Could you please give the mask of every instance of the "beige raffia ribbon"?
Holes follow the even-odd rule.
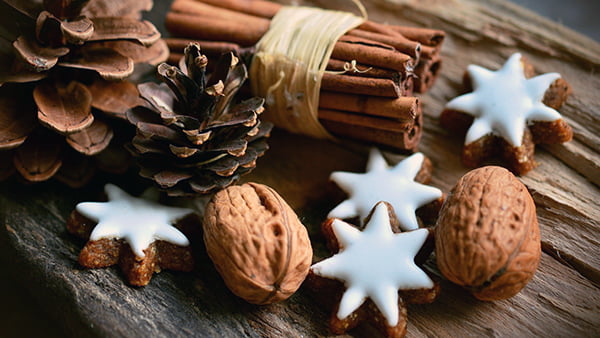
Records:
[[[289,6],[281,9],[272,20],[268,31],[256,45],[257,50],[250,68],[250,80],[253,94],[266,98],[266,108],[265,117],[276,125],[289,131],[319,138],[331,138],[331,136],[318,120],[318,108],[321,79],[337,40],[349,30],[361,24],[365,19],[349,13],[308,7]]]

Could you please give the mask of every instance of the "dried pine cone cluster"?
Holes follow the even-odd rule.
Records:
[[[117,147],[111,152],[106,151],[115,135],[110,117],[125,119],[125,111],[141,103],[134,84],[123,80],[133,72],[135,63],[157,64],[167,58],[168,50],[159,33],[151,23],[139,20],[140,11],[151,9],[152,1],[70,0],[46,0],[41,4],[37,2],[13,0],[0,3],[2,34],[0,38],[0,60],[7,66],[0,71],[0,172],[0,179],[11,176],[16,169],[26,181],[37,182],[55,177],[73,186],[83,185],[92,175],[96,166],[115,171],[126,169],[127,154]]]
[[[272,128],[272,124],[260,121],[258,117],[263,110],[264,98],[252,98],[237,104],[233,103],[234,97],[247,77],[246,66],[231,53],[225,54],[219,59],[210,77],[206,76],[207,57],[201,54],[199,44],[190,44],[185,50],[185,56],[181,63],[181,69],[165,64],[158,65],[158,74],[163,83],[159,85],[154,83],[145,83],[138,86],[141,95],[147,102],[146,106],[136,108],[128,113],[129,121],[136,125],[137,133],[133,140],[131,150],[141,168],[140,175],[154,181],[160,189],[172,196],[178,196],[208,193],[228,186],[255,167],[257,158],[268,149],[266,142]]]

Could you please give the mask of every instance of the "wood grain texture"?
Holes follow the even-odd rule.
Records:
[[[424,26],[446,30],[448,34],[442,52],[444,61],[440,77],[431,91],[422,96],[425,118],[420,150],[432,160],[434,166],[432,184],[447,193],[467,170],[460,162],[461,138],[447,133],[437,122],[437,115],[447,101],[460,93],[463,72],[470,62],[497,69],[512,52],[520,51],[535,65],[538,72],[559,72],[573,86],[573,94],[560,110],[574,129],[575,141],[562,145],[538,147],[535,155],[540,166],[522,178],[535,200],[541,231],[543,251],[541,264],[534,278],[523,291],[511,299],[495,302],[478,302],[466,292],[442,280],[442,294],[435,303],[424,305],[411,305],[408,310],[408,337],[443,336],[543,336],[548,337],[597,336],[600,328],[600,189],[600,122],[598,92],[600,85],[600,45],[565,28],[552,23],[514,5],[498,0],[421,0],[400,5],[380,0],[364,1],[373,21]],[[286,302],[264,307],[247,304],[228,291],[201,247],[198,251],[198,267],[190,274],[165,271],[155,275],[147,287],[135,288],[126,286],[117,267],[88,271],[77,266],[77,256],[84,243],[66,233],[65,220],[77,202],[97,199],[107,178],[100,178],[84,190],[70,190],[53,183],[24,188],[15,182],[0,184],[0,256],[4,269],[20,280],[69,335],[145,337],[150,336],[328,336],[326,323],[329,312],[304,288]],[[333,170],[363,172],[368,148],[353,143],[337,144],[276,132],[270,142],[272,149],[258,161],[257,169],[244,180],[261,182],[275,188],[297,212],[309,231],[317,261],[328,255],[318,228],[325,214],[345,197],[327,178]],[[132,175],[110,180],[138,193],[141,186]],[[358,337],[372,334],[367,327],[349,332]],[[319,5],[336,6],[336,1],[318,0]],[[402,156],[387,153],[389,161],[397,162]],[[427,265],[436,274],[435,263],[432,259]]]

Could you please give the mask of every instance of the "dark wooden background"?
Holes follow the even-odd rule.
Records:
[[[56,313],[52,314],[45,313],[50,307],[45,304],[39,304],[36,300],[40,296],[34,297],[30,296],[31,287],[38,283],[39,289],[43,290],[47,281],[39,276],[45,271],[26,271],[10,268],[1,270],[0,279],[0,337],[60,337],[65,335],[63,328],[47,318],[56,318]],[[591,0],[567,1],[549,0],[541,1],[514,0],[518,3],[523,3],[564,24],[576,28],[598,40],[600,39],[597,16],[600,11],[600,2]],[[7,198],[13,198],[7,195],[8,192],[20,192],[15,194],[14,198],[23,200],[30,196],[53,196],[48,191],[59,191],[66,188],[56,183],[50,183],[21,189],[16,182],[0,183],[0,194]],[[80,200],[95,198],[84,191],[69,191],[68,197],[62,200],[63,209],[49,211],[60,215],[59,219],[68,214],[70,207]],[[147,16],[160,27],[161,17],[171,1],[157,0],[154,10]],[[49,212],[39,203],[28,210],[33,214],[22,216],[36,219],[36,212]],[[97,191],[105,178],[99,178],[88,191]],[[166,281],[162,280],[155,283],[161,285],[174,279],[167,276]],[[71,315],[72,311],[65,309],[64,315]],[[53,266],[46,266],[47,271],[52,271]],[[14,258],[7,255],[0,260]],[[591,254],[598,254],[595,247]],[[69,236],[62,232],[60,236]],[[57,294],[48,298],[61,296]],[[119,278],[117,272],[114,278]],[[41,246],[38,250],[45,250]],[[352,165],[359,166],[358,162]],[[6,266],[11,266],[9,261]],[[22,286],[27,283],[27,287]]]

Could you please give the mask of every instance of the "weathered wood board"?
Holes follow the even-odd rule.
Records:
[[[433,89],[422,97],[426,116],[421,149],[435,163],[432,184],[447,192],[467,170],[458,160],[462,141],[439,128],[436,117],[446,102],[460,92],[462,72],[470,62],[497,69],[512,52],[520,51],[542,72],[558,71],[573,87],[573,94],[560,110],[575,130],[575,140],[565,145],[538,147],[536,157],[541,166],[522,178],[534,197],[537,207],[544,251],[539,269],[531,283],[518,295],[508,300],[493,302],[477,301],[458,287],[443,281],[441,296],[433,304],[409,306],[408,336],[598,336],[600,332],[600,154],[600,105],[597,98],[600,90],[600,45],[588,39],[503,1],[427,0],[402,5],[364,0],[370,16],[374,21],[427,26],[446,30],[448,34],[443,51],[444,62],[441,75]],[[84,270],[77,265],[77,256],[84,243],[65,232],[65,220],[77,202],[96,199],[105,181],[110,180],[136,192],[135,175],[118,178],[101,177],[84,190],[71,190],[54,183],[24,188],[16,182],[0,183],[0,256],[4,273],[9,273],[26,287],[52,319],[59,323],[67,335],[144,337],[154,336],[328,336],[326,324],[329,313],[303,289],[286,302],[260,307],[247,304],[230,293],[201,249],[197,269],[188,274],[165,271],[155,275],[148,287],[136,288],[126,286],[118,269]],[[275,132],[270,143],[272,148],[259,162],[258,169],[245,179],[270,185],[280,192],[296,210],[309,230],[317,258],[325,257],[326,251],[317,227],[326,214],[343,196],[327,179],[332,170],[363,171],[366,160],[366,147],[350,144],[343,145]],[[367,327],[349,332],[357,337],[372,334]],[[322,0],[319,5],[328,6],[333,2]],[[390,155],[391,162],[401,157]]]

